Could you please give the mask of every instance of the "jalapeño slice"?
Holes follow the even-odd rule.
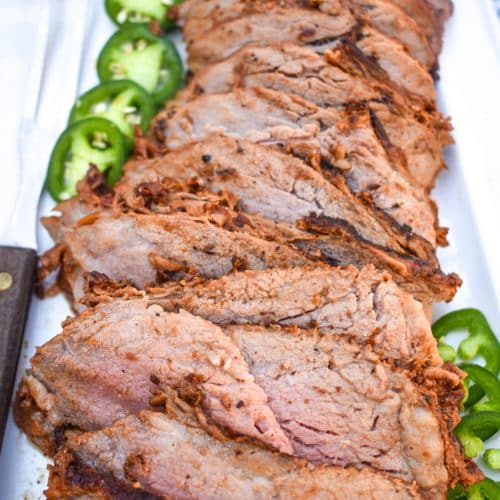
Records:
[[[132,80],[151,93],[156,103],[160,104],[174,96],[183,83],[183,69],[181,59],[174,45],[170,40],[153,35],[146,25],[129,25],[122,28],[110,38],[100,53],[97,64],[98,75],[102,83],[113,80],[126,79]]]
[[[148,128],[155,111],[155,106],[152,97],[139,85],[129,80],[115,80],[98,85],[81,96],[72,108],[69,119],[70,124],[92,117],[100,117],[108,119],[117,125],[131,144],[134,136],[134,126],[139,125],[144,133]]]
[[[115,24],[119,26],[131,23],[148,23],[152,21],[157,21],[164,30],[172,28],[175,24],[172,20],[168,18],[168,12],[172,6],[180,4],[184,0],[105,0],[105,7],[108,14]]]
[[[105,174],[107,181],[111,185],[120,178],[122,171],[122,166],[125,159],[125,144],[123,136],[118,127],[107,119],[97,117],[85,119],[69,126],[60,136],[52,152],[49,164],[46,182],[47,189],[53,198],[57,201],[68,199],[76,194],[76,185],[86,174],[90,165],[94,165]]]

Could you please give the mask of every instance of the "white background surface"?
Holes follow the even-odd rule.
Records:
[[[445,271],[457,271],[465,282],[451,305],[436,305],[435,316],[448,310],[464,307],[477,307],[484,311],[496,332],[500,332],[499,298],[500,294],[500,81],[500,42],[497,23],[490,0],[455,0],[455,13],[447,27],[441,63],[441,79],[438,86],[439,100],[442,111],[453,116],[456,145],[449,149],[447,156],[449,168],[440,178],[434,195],[439,204],[441,224],[450,227],[450,247],[439,252]],[[16,195],[19,164],[16,139],[18,119],[21,114],[26,81],[34,50],[38,0],[0,1],[0,239]],[[0,500],[39,499],[46,483],[45,462],[10,421],[0,461]],[[50,124],[54,141],[65,125],[70,105],[62,106],[58,94],[65,81],[65,61],[72,55],[64,52],[64,38],[71,35],[71,26],[80,20],[70,18],[67,5],[80,0],[56,0],[57,20],[49,50],[50,63],[45,85],[45,95],[42,113]],[[34,298],[29,320],[19,373],[23,370],[36,345],[58,333],[60,323],[69,310],[61,296],[40,302]],[[88,40],[85,49],[80,92],[96,84],[95,61],[100,49],[114,28],[105,16],[101,0],[89,0],[93,7]],[[40,228],[39,243],[43,250],[51,244],[47,236]],[[46,195],[41,202],[41,211],[47,212],[52,204]],[[46,169],[46,160],[40,160],[40,169]]]

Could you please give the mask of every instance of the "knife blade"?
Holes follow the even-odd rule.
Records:
[[[56,0],[41,0],[34,58],[30,74],[23,113],[18,134],[18,146],[20,162],[20,184],[9,222],[0,239],[0,451],[9,409],[19,355],[36,271],[38,247],[36,233],[38,205],[44,182],[51,149],[54,142],[54,118],[68,112],[78,93],[83,48],[88,26],[88,0],[69,3],[71,23],[60,23],[58,32],[53,14],[56,10]],[[49,55],[48,51],[49,41],[58,35],[70,58],[60,62],[59,73],[65,75],[64,83],[55,81],[48,70]],[[58,101],[51,112],[41,116],[40,109],[44,99],[44,89],[56,83],[63,86],[58,94]]]

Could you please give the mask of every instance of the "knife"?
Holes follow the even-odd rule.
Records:
[[[22,341],[36,272],[38,247],[36,234],[38,206],[44,182],[51,149],[54,143],[54,120],[61,117],[61,113],[68,113],[78,93],[83,47],[88,26],[88,1],[69,1],[71,23],[61,23],[62,34],[57,31],[54,16],[56,0],[41,0],[34,58],[28,83],[24,108],[19,130],[18,141],[20,164],[20,185],[8,225],[0,237],[0,452],[6,425]],[[48,72],[49,61],[47,52],[49,41],[58,35],[71,57],[64,61],[64,66],[52,68],[64,75],[64,81],[58,81]],[[55,107],[44,116],[39,112],[43,101],[43,90],[45,85],[57,85],[61,87]]]

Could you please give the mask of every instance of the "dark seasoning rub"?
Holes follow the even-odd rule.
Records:
[[[229,499],[369,498],[378,499],[445,498],[447,490],[459,482],[467,486],[483,478],[481,472],[465,455],[452,429],[458,424],[464,372],[441,359],[427,319],[433,302],[452,299],[461,280],[441,270],[435,247],[448,244],[430,192],[443,165],[443,148],[451,142],[450,123],[437,109],[431,72],[436,70],[449,3],[423,0],[188,0],[170,12],[184,31],[191,73],[187,86],[157,114],[147,136],[137,135],[134,158],[125,165],[123,177],[111,190],[95,168],[79,183],[77,196],[58,205],[60,216],[43,220],[56,245],[41,258],[40,281],[57,271],[57,288],[68,296],[78,316],[65,320],[61,333],[38,349],[20,385],[15,410],[17,424],[53,460],[47,498],[155,499],[160,498]]]

